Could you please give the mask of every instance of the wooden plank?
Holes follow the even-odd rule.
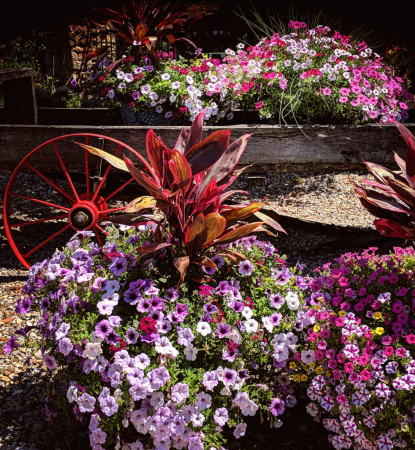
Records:
[[[61,108],[39,107],[37,109],[39,125],[94,125],[96,126],[104,124],[106,116],[110,112],[110,108]]]
[[[32,124],[37,125],[37,113],[36,96],[33,77],[33,69],[12,69],[8,72],[4,72],[10,69],[4,69],[0,76],[3,76],[3,83],[2,87],[4,99],[4,114],[3,119],[5,124]]]
[[[303,167],[325,165],[356,165],[365,160],[386,165],[394,163],[393,152],[395,151],[403,158],[406,154],[406,144],[395,126],[390,124],[357,126],[337,125],[283,126],[261,125],[209,126],[204,128],[204,136],[218,130],[231,129],[231,141],[245,134],[253,134],[240,161],[242,165],[257,164],[255,171],[271,170],[275,165],[280,166],[288,165],[293,168],[298,164]],[[13,170],[16,166],[32,149],[50,139],[60,136],[76,133],[94,133],[114,138],[127,144],[145,156],[145,138],[150,127],[98,126],[46,126],[0,125],[0,170],[7,171]],[[62,146],[70,170],[75,171],[82,170],[82,164],[79,159],[79,152],[74,151],[76,147],[72,142]],[[161,136],[168,147],[172,148],[182,127],[152,127],[157,134]],[[39,153],[39,160],[52,167],[52,159],[44,159]],[[415,134],[415,124],[407,124],[409,130]]]
[[[34,72],[32,68],[7,68],[5,69],[0,69],[0,82],[3,82],[8,80],[17,79],[25,77],[30,77],[34,75]]]

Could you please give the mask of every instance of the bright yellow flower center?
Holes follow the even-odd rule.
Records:
[[[313,329],[315,333],[316,332],[320,331],[321,328],[320,327],[317,323],[316,326],[315,324]]]
[[[375,330],[376,334],[381,335],[384,333],[384,328],[381,327],[377,327]]]

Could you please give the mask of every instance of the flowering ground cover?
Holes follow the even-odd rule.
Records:
[[[403,89],[403,79],[393,77],[391,70],[383,61],[381,57],[370,49],[365,42],[354,41],[351,36],[346,36],[322,26],[310,30],[305,23],[293,22],[288,25],[293,32],[282,37],[278,33],[252,47],[239,43],[236,49],[227,49],[223,60],[208,57],[198,50],[195,59],[188,61],[182,58],[174,61],[172,53],[159,53],[159,62],[157,68],[149,58],[144,58],[141,65],[133,64],[133,57],[124,57],[115,70],[108,60],[101,62],[96,70],[90,73],[90,81],[85,84],[84,96],[94,98],[95,104],[118,109],[123,103],[133,111],[143,111],[155,112],[168,119],[193,121],[200,111],[206,110],[205,121],[213,122],[224,118],[233,119],[235,109],[256,109],[261,117],[277,122],[291,121],[345,123],[386,123],[398,120],[404,120],[408,117],[406,101],[413,98],[412,94]]]
[[[313,402],[308,405],[309,413],[315,416],[321,412],[325,427],[333,433],[329,438],[335,448],[349,448],[353,444],[354,448],[375,449],[390,449],[394,447],[412,447],[414,440],[414,429],[413,425],[415,406],[413,391],[415,387],[415,373],[413,356],[415,341],[414,298],[415,294],[413,278],[414,248],[397,249],[394,255],[376,255],[376,249],[372,248],[360,254],[346,254],[332,264],[323,265],[311,287],[314,292],[307,301],[314,307],[323,307],[323,311],[315,310],[316,323],[308,332],[316,358],[327,371],[314,377],[308,392]]]

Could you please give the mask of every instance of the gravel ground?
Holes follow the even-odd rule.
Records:
[[[252,195],[236,195],[232,197],[240,201],[263,201],[278,213],[303,219],[335,225],[357,227],[365,229],[373,228],[373,217],[363,208],[355,195],[349,178],[356,182],[366,179],[374,179],[366,170],[360,171],[316,174],[310,173],[286,173],[276,174],[270,173],[265,176],[265,187],[249,186],[250,175],[241,175],[231,188],[249,191]]]
[[[3,222],[0,214],[0,414],[0,450],[19,449],[60,449],[81,450],[89,448],[87,436],[79,424],[69,421],[59,412],[55,413],[51,422],[44,422],[45,394],[51,386],[51,381],[40,358],[35,358],[31,369],[23,366],[26,356],[22,350],[9,355],[4,354],[3,346],[16,327],[25,323],[15,315],[14,304],[20,293],[27,272],[14,255],[5,236]],[[236,188],[252,191],[251,200],[264,200],[278,212],[300,218],[332,224],[343,225],[368,229],[372,228],[372,220],[353,195],[347,176],[355,180],[366,177],[366,172],[318,174],[297,174],[290,173],[267,176],[265,187],[248,187],[248,176],[241,177]],[[265,450],[285,448],[292,450],[325,449],[332,448],[327,439],[327,432],[305,412],[306,397],[304,392],[299,399],[299,405],[285,415],[285,424],[279,429],[271,429],[254,418],[245,437],[238,441],[230,439],[229,449],[250,449]],[[346,251],[325,253],[321,245],[337,240],[332,235],[287,227],[288,236],[281,235],[272,240],[282,255],[286,253],[288,264],[294,264],[297,260],[308,265],[310,270]],[[39,242],[64,226],[58,221],[38,224],[31,227],[16,228],[16,235],[26,249],[33,248],[33,242]],[[58,211],[53,208],[19,199],[13,205],[14,220],[36,220],[46,215],[59,215]],[[47,186],[40,184],[34,176],[23,174],[20,183],[21,193],[62,205],[62,199]],[[65,243],[73,233],[69,230],[45,246],[36,256],[35,260],[41,260]],[[0,173],[0,195],[2,200],[10,174]],[[36,316],[32,313],[26,324],[36,321]],[[238,195],[237,201],[247,201],[246,197]]]

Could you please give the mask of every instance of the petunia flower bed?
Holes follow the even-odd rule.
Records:
[[[147,135],[147,160],[136,152],[141,168],[124,156],[123,160],[86,144],[78,144],[131,176],[149,194],[130,201],[122,215],[108,219],[106,245],[98,247],[90,230],[79,231],[62,250],[32,268],[15,312],[23,315],[30,311],[41,312],[37,325],[18,329],[5,346],[5,354],[24,344],[36,354],[40,349],[45,365],[57,381],[57,395],[48,399],[46,414],[49,419],[55,410],[67,409],[88,429],[92,449],[155,449],[223,450],[230,431],[236,439],[245,435],[248,416],[268,420],[271,427],[280,427],[285,410],[296,405],[296,387],[308,388],[308,412],[331,432],[330,439],[335,448],[382,450],[414,446],[415,396],[415,323],[414,248],[395,248],[393,255],[376,255],[374,247],[360,254],[348,254],[317,269],[315,278],[302,276],[303,265],[288,268],[271,243],[258,240],[252,232],[285,232],[278,223],[260,211],[264,204],[226,205],[228,197],[237,191],[227,190],[243,170],[234,170],[251,136],[245,135],[231,143],[229,131],[217,131],[202,141],[204,112],[197,116],[188,132],[183,129],[171,151],[151,129]]]
[[[84,96],[93,98],[96,104],[117,108],[123,103],[132,111],[155,112],[166,119],[193,121],[199,112],[206,109],[205,121],[210,123],[225,118],[232,121],[235,109],[258,110],[259,116],[272,122],[339,123],[389,123],[396,120],[403,121],[408,117],[406,101],[413,99],[413,95],[403,89],[403,80],[392,75],[392,71],[368,45],[324,26],[308,29],[305,23],[291,22],[289,26],[293,32],[283,36],[276,34],[247,48],[241,43],[234,49],[227,49],[223,60],[208,57],[199,50],[196,58],[189,61],[182,58],[175,60],[172,53],[159,53],[160,61],[157,70],[149,59],[144,59],[141,66],[133,65],[132,58],[124,57],[115,70],[108,60],[91,74],[91,79],[85,86]]]
[[[414,358],[415,340],[415,298],[414,280],[415,254],[413,246],[405,249],[395,248],[395,253],[388,255],[377,255],[374,248],[359,254],[346,254],[332,264],[323,266],[310,286],[314,292],[305,302],[314,310],[315,325],[307,330],[311,341],[310,345],[324,370],[312,379],[308,394],[312,401],[308,407],[308,412],[317,418],[323,418],[323,424],[331,433],[330,440],[336,449],[346,448],[390,450],[394,448],[413,448],[415,441],[414,425],[415,417],[415,362]]]
[[[57,402],[48,404],[49,410],[70,406],[75,416],[89,427],[91,447],[95,450],[127,444],[132,448],[181,449],[219,448],[224,443],[221,432],[224,427],[231,427],[236,438],[244,435],[246,430],[245,417],[257,414],[269,420],[275,426],[279,426],[286,407],[296,404],[292,386],[279,376],[294,359],[303,336],[292,333],[311,324],[311,318],[302,310],[303,292],[307,284],[296,269],[288,270],[272,245],[251,237],[232,244],[232,249],[245,255],[247,259],[234,266],[218,253],[213,257],[217,265],[216,281],[195,286],[183,284],[176,290],[178,278],[169,268],[162,254],[136,264],[135,246],[145,243],[153,233],[151,228],[141,233],[134,228],[122,232],[112,226],[105,246],[100,250],[91,241],[91,232],[79,232],[61,252],[56,252],[50,259],[31,267],[28,284],[24,287],[25,298],[17,305],[17,313],[39,310],[42,316],[37,328],[41,337],[30,343],[33,331],[26,328],[20,332],[34,352],[40,347],[46,365],[51,372],[61,372],[63,394]]]

